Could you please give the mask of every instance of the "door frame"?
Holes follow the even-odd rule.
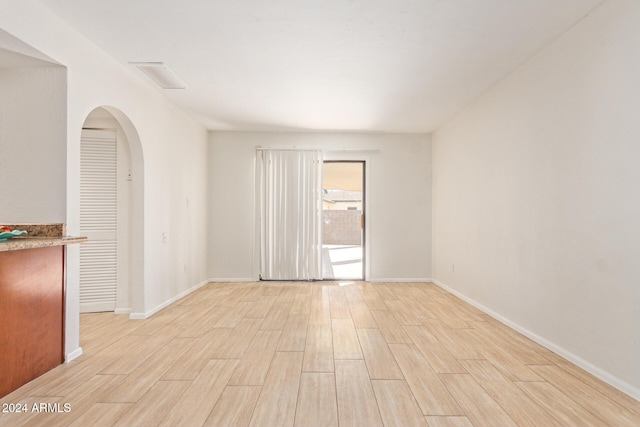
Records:
[[[125,131],[126,117],[117,117],[119,111],[108,106],[101,106],[91,111],[85,119],[81,130],[80,151],[82,143],[82,136],[85,130],[110,131],[115,132],[117,152],[116,159],[116,184],[117,188],[116,207],[116,221],[117,225],[116,238],[116,297],[114,313],[130,315],[135,304],[134,297],[134,279],[138,278],[136,269],[138,268],[133,262],[133,258],[137,251],[135,247],[135,234],[139,232],[134,225],[136,200],[134,193],[138,190],[134,187],[141,178],[134,180],[133,176],[137,169],[141,169],[141,165],[134,165],[135,158],[134,145],[137,141],[137,133]],[[143,286],[143,282],[141,279],[138,285]]]
[[[365,230],[363,238],[363,260],[364,274],[363,281],[369,281],[371,276],[371,265],[375,255],[371,249],[372,243],[371,234],[372,226],[374,226],[374,213],[372,213],[371,204],[372,200],[371,191],[371,180],[374,168],[372,163],[370,154],[371,150],[361,150],[350,151],[340,150],[323,150],[323,161],[346,161],[363,162],[365,171],[364,186],[364,206],[363,210],[366,212],[365,223]],[[258,161],[257,151],[253,159],[254,164],[253,171],[253,210],[254,214],[252,240],[253,255],[252,266],[252,277],[232,279],[234,281],[251,281],[255,282],[259,281],[260,269],[260,203],[259,199],[260,189],[256,165]]]
[[[369,155],[361,152],[329,151],[325,151],[323,161],[334,163],[363,163],[363,213],[365,220],[362,243],[362,256],[363,272],[362,281],[368,281],[371,276],[371,243],[371,199],[369,190],[371,187],[371,163]],[[343,281],[339,279],[326,279],[329,281]]]

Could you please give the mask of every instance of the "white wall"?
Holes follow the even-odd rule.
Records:
[[[66,195],[66,219],[69,234],[76,234],[79,229],[79,160],[81,127],[92,109],[104,105],[114,107],[130,120],[135,128],[141,147],[136,147],[144,159],[144,176],[133,177],[144,181],[143,211],[138,213],[144,217],[144,242],[134,242],[134,246],[144,245],[144,260],[135,260],[144,264],[144,283],[132,283],[135,288],[144,290],[144,298],[132,309],[141,317],[152,312],[206,279],[206,204],[207,132],[190,117],[167,101],[160,91],[114,60],[34,0],[17,1],[0,0],[0,28],[66,67],[68,72],[66,122],[66,152],[64,158],[56,158],[50,167],[66,171],[66,189],[56,185],[56,194]],[[67,264],[67,328],[66,335],[67,355],[76,356],[79,352],[78,279],[78,252],[76,246],[69,246]],[[167,242],[163,243],[162,234],[167,233]]]
[[[257,279],[258,269],[255,251],[257,247],[255,216],[255,175],[254,167],[256,147],[290,148],[295,147],[328,148],[325,158],[366,159],[368,180],[367,195],[369,206],[367,213],[367,226],[369,249],[367,263],[370,269],[368,280],[420,280],[431,277],[431,144],[429,135],[395,134],[312,133],[216,132],[210,134],[209,169],[210,202],[209,207],[209,276],[216,280]],[[360,150],[364,151],[334,152],[335,149]]]
[[[64,223],[66,207],[66,84],[67,80],[66,71],[63,67],[45,66],[41,67],[30,67],[0,68],[0,186],[2,193],[0,200],[0,222],[11,223]]]
[[[567,357],[640,399],[640,202],[638,187],[640,183],[640,83],[640,25],[640,2],[629,0],[610,0],[433,134],[433,276],[440,282],[518,326]]]

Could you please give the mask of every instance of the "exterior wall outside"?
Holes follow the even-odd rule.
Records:
[[[323,222],[322,226],[323,236],[323,245],[362,245],[361,216],[363,212],[356,210],[325,210],[323,213]]]

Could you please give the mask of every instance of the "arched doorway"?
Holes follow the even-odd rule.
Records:
[[[143,156],[138,134],[130,120],[118,109],[107,106],[95,108],[87,117],[83,125],[81,145],[81,157],[80,232],[90,239],[80,250],[80,312],[113,311],[121,314],[143,312],[144,302],[143,190]]]

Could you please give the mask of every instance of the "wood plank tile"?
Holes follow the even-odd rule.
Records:
[[[515,384],[519,387],[546,410],[563,425],[580,426],[588,427],[603,426],[602,420],[595,416],[550,384],[546,382],[519,382]]]
[[[557,388],[562,389],[564,394],[584,407],[595,416],[600,418],[606,423],[613,423],[620,426],[627,425],[640,425],[640,416],[621,405],[611,400],[598,391],[591,387],[561,368],[556,366],[531,366],[533,370]]]
[[[425,322],[425,326],[437,339],[457,360],[474,359],[483,359],[484,357],[479,350],[479,340],[474,329],[459,329],[447,327],[436,321],[430,320]]]
[[[228,337],[226,341],[220,343],[218,346],[211,348],[211,358],[216,359],[237,359],[242,358],[243,354],[250,344],[261,325],[262,319],[246,318],[241,320]]]
[[[316,286],[312,287],[311,293],[311,297],[312,301],[315,300],[319,300],[323,299],[323,288],[326,286],[321,285],[320,286]],[[328,293],[327,296],[328,298]]]
[[[234,426],[247,426],[250,422],[253,411],[261,391],[262,387],[258,386],[227,386],[213,408],[209,416],[204,424],[205,427]]]
[[[478,321],[483,321],[482,312],[476,308],[455,296],[448,294],[444,295],[439,297],[435,297],[433,301],[453,316],[467,322]]]
[[[429,427],[473,427],[473,424],[469,421],[467,417],[461,416],[427,416],[425,418]]]
[[[421,320],[411,312],[411,310],[407,309],[407,304],[399,300],[386,300],[385,303],[389,308],[400,325],[422,325]]]
[[[277,296],[281,295],[282,289],[283,289],[282,285],[276,282],[263,282],[259,284],[262,292],[262,295],[266,297]]]
[[[181,315],[175,318],[172,322],[172,324],[183,326],[192,326],[196,324],[201,321],[203,317],[208,313],[209,307],[200,305],[187,305],[175,304],[170,307],[176,308],[180,307],[182,311]]]
[[[486,314],[480,316],[485,319],[486,327],[491,328],[495,331],[506,336],[510,340],[515,342],[519,345],[527,348],[535,352],[546,353],[551,353],[549,350],[518,332]]]
[[[312,288],[316,284],[313,282],[287,282],[288,289],[292,290],[295,295],[304,295],[311,299],[312,293]]]
[[[87,358],[83,361],[77,360],[71,363],[61,365],[39,377],[26,385],[25,389],[29,396],[63,396],[85,383],[94,375],[115,361],[116,359],[112,357],[95,357],[92,359]],[[14,398],[21,393],[19,388],[17,391],[8,395]]]
[[[297,294],[294,298],[289,314],[309,314],[311,307],[311,295],[301,294]]]
[[[387,283],[377,282],[372,284],[374,288],[385,302],[388,301],[396,300],[397,298],[396,294]],[[393,284],[392,286],[397,290],[403,288],[403,284]]]
[[[289,311],[291,308],[291,303],[285,302],[278,302],[273,304],[270,310],[264,319],[261,325],[261,330],[275,330],[282,331],[288,319],[289,315]]]
[[[482,387],[504,410],[519,426],[524,426],[539,427],[540,425],[561,427],[560,423],[538,404],[520,389],[489,361],[468,360],[460,362]]]
[[[36,427],[40,426],[44,427],[67,426],[73,422],[99,400],[99,398],[103,392],[111,387],[118,385],[126,379],[126,375],[94,375],[89,378],[81,385],[65,394],[64,398],[60,398],[62,403],[69,403],[71,411],[67,412],[59,412],[46,414],[42,417],[37,417],[28,423],[31,426]]]
[[[414,342],[408,334],[407,334],[402,326],[396,326],[398,327],[383,328],[379,328],[385,340],[388,344],[399,343],[411,344]]]
[[[378,427],[383,425],[378,406],[364,361],[360,360],[335,360],[335,366],[336,386],[339,420],[340,426],[347,426]]]
[[[320,427],[338,426],[338,418],[336,398],[336,387],[334,374],[330,373],[303,373],[300,380],[300,385],[295,420],[295,426],[305,427],[309,426]]]
[[[278,300],[276,296],[262,296],[258,301],[254,302],[251,311],[245,315],[245,318],[263,319],[267,317],[272,307],[277,301],[282,302]]]
[[[254,282],[255,283],[246,283],[244,284],[246,288],[240,300],[241,301],[245,301],[254,302],[258,301],[262,294],[259,284]]]
[[[199,305],[188,305],[188,311],[185,312],[185,315],[178,319],[174,324],[181,326],[188,326],[192,327],[196,325],[201,323],[209,311],[211,306]]]
[[[355,304],[350,304],[350,310],[352,319],[356,328],[378,328],[378,325],[372,315],[370,311],[365,303],[359,303]]]
[[[182,337],[201,337],[210,332],[215,324],[226,314],[233,308],[226,307],[212,306],[206,314],[202,316],[201,320],[196,324],[184,329],[179,336]]]
[[[69,424],[69,427],[77,427],[96,426],[100,425],[105,426],[109,426],[113,425],[126,413],[133,407],[134,403],[94,403],[89,409],[76,419],[73,423]]]
[[[383,299],[380,298],[378,292],[365,292],[364,295],[365,303],[369,310],[389,310],[385,303]]]
[[[408,405],[407,385],[421,412],[431,413],[430,406],[443,389],[466,416],[455,414],[423,416],[428,425],[502,425],[505,414],[520,425],[576,425],[640,425],[640,403],[433,285],[426,283],[397,284],[360,282],[349,285],[281,282],[277,283],[219,283],[202,288],[143,322],[110,313],[81,314],[81,344],[85,352],[80,358],[60,366],[1,399],[0,403],[24,402],[71,404],[72,413],[0,414],[0,426],[110,425],[123,418],[122,424],[169,424],[248,425],[259,398],[266,418],[257,413],[255,423],[283,420],[285,426],[294,423],[296,406],[300,410],[297,424],[309,424],[303,416],[324,411],[315,396],[337,401],[338,419],[342,425],[382,425],[380,411],[366,365],[385,365],[385,347],[400,371],[396,383],[406,382],[405,391],[389,393],[389,400],[400,399],[399,406]],[[266,387],[274,367],[264,355],[273,353],[275,341],[278,349],[296,350],[297,363],[280,363],[280,370],[292,369],[293,380],[280,379],[281,387],[271,386],[272,390],[296,389],[285,397],[257,386],[229,386],[232,376],[263,379]],[[326,372],[306,372],[300,381],[309,319],[314,318],[315,335],[320,337],[308,352],[324,362]],[[227,357],[216,362],[245,364],[219,379],[209,369],[216,353]],[[331,300],[339,305],[347,302],[350,318],[339,315],[331,322]],[[183,395],[168,396],[160,389],[169,384],[185,384]],[[356,353],[356,340],[365,359],[333,360]],[[309,314],[288,315],[295,301],[301,312],[309,301]],[[417,320],[444,333],[431,334],[425,326],[403,325]],[[363,347],[382,353],[374,364]],[[153,408],[158,403],[155,397],[166,400],[160,413]],[[284,412],[276,413],[279,399],[285,399]],[[329,383],[335,369],[335,393]],[[107,372],[127,372],[122,375],[101,375]],[[408,314],[402,318],[393,314],[399,312]],[[238,324],[235,328],[213,328]],[[462,359],[458,362],[449,349]],[[283,328],[279,341],[277,328]],[[445,374],[459,370],[461,375]],[[370,307],[378,312],[375,319]]]
[[[165,372],[161,378],[163,380],[194,380],[200,373],[204,367],[211,358],[213,353],[221,344],[226,342],[234,329],[223,329],[219,328],[212,330],[196,340],[191,351],[187,352],[183,357],[175,361]]]
[[[367,368],[371,379],[404,379],[403,375],[392,354],[387,344],[379,330],[375,329],[357,329],[357,332]]]
[[[505,374],[508,379],[512,381],[543,381],[542,377],[538,375],[531,369],[509,353],[493,343],[481,340],[479,340],[477,349],[484,357]]]
[[[325,300],[321,299],[314,299],[311,303],[309,322],[311,324],[330,324],[331,318],[330,303],[328,299]]]
[[[448,328],[456,329],[460,329],[469,328],[468,323],[464,320],[458,317],[453,313],[449,312],[448,309],[439,304],[435,302],[435,299],[428,302],[425,306],[425,310],[429,313],[429,317],[435,317],[444,326]],[[434,320],[432,319],[426,319],[423,317],[423,321],[426,320]],[[428,321],[423,324],[427,325]]]
[[[390,344],[389,346],[410,388],[424,415],[464,415],[464,413],[455,400],[450,394],[426,360],[414,345],[402,344]]]
[[[111,364],[100,371],[100,374],[107,375],[113,375],[122,374],[127,375],[144,365],[147,359],[152,356],[155,349],[161,347],[171,339],[160,336],[129,336],[137,341],[131,343],[130,347],[126,349],[122,349],[121,356]]]
[[[162,421],[167,413],[175,404],[186,390],[192,383],[188,381],[158,381],[150,388],[148,392],[123,415],[113,426],[129,427],[135,425],[159,425]]]
[[[429,306],[432,302],[432,299],[428,297],[419,289],[415,289],[415,290],[398,295],[398,302],[404,305],[404,309],[413,315],[418,321],[423,322],[424,320],[437,318],[437,315],[429,310]]]
[[[628,409],[630,411],[640,416],[640,402],[630,396],[625,394],[619,390],[601,380],[577,366],[558,356],[554,363],[559,367],[589,386]]]
[[[355,327],[351,319],[332,319],[332,331],[333,343],[334,359],[362,359],[363,357]]]
[[[372,315],[387,343],[411,343],[412,341],[410,337],[405,332],[399,321],[391,310],[371,310]]]
[[[308,321],[308,315],[289,315],[280,339],[277,349],[277,351],[304,351],[307,337]]]
[[[492,399],[478,383],[468,374],[439,374],[440,378],[450,393],[456,400],[474,426],[478,427],[511,426],[518,426],[501,407],[496,401]]]
[[[114,356],[114,361],[120,358],[125,354],[127,355],[132,354],[132,347],[142,346],[145,342],[156,342],[160,344],[164,341],[165,342],[169,341],[172,337],[167,339],[163,337],[153,336],[142,336],[129,334],[123,330],[123,336],[119,339],[113,342],[105,349],[98,353],[102,356]],[[84,359],[75,359],[79,362],[84,362]],[[95,353],[92,352],[88,355],[95,354]]]
[[[407,384],[404,380],[372,380],[372,384],[378,404],[383,422],[385,426],[396,426],[400,427],[419,426],[427,426],[426,422]]]
[[[334,372],[334,364],[331,325],[308,325],[307,338],[304,353],[303,372]]]
[[[265,379],[274,354],[278,345],[281,335],[281,331],[258,331],[249,347],[245,353],[235,371],[229,381],[229,385],[262,385]]]
[[[361,303],[364,304],[364,296],[362,286],[363,285],[356,283],[353,284],[344,288],[346,299],[347,297],[347,302],[350,308],[355,304]]]
[[[256,304],[252,302],[237,302],[235,306],[222,316],[213,326],[215,328],[233,328],[237,327],[243,318],[248,317],[252,317],[254,304]]]
[[[64,398],[59,396],[47,396],[45,397],[26,397],[16,401],[11,400],[6,402],[8,404],[19,404],[20,409],[15,412],[0,412],[0,426],[4,427],[27,426],[32,423],[52,420],[52,415],[58,415],[55,413],[40,412],[37,408],[41,405],[55,405],[63,407],[64,403]],[[34,411],[34,404],[36,409]]]
[[[509,335],[502,332],[491,323],[484,321],[482,322],[469,322],[468,324],[478,331],[478,335],[483,341],[492,343],[494,345],[499,347],[507,352],[522,363],[527,365],[552,364],[547,356],[549,352],[542,353],[535,351],[528,346],[524,346],[519,343]]]
[[[388,310],[370,310],[372,316],[374,317],[375,321],[379,328],[384,328],[399,327],[401,326],[391,310],[387,309]]]
[[[405,326],[404,329],[425,358],[429,363],[436,373],[466,373],[466,371],[454,356],[423,326]]]
[[[351,318],[351,314],[349,308],[347,300],[343,293],[341,294],[330,294],[330,311],[331,319],[342,319]]]
[[[183,355],[189,351],[191,346],[197,339],[193,338],[175,338],[159,350],[146,360],[149,362],[143,367],[128,375],[125,381],[116,386],[109,389],[100,399],[101,402],[109,403],[120,402],[137,402],[153,386],[175,361],[181,359]]]
[[[263,426],[267,427],[293,425],[302,365],[303,354],[298,352],[276,352],[250,422],[250,426]]]
[[[189,386],[176,403],[170,407],[169,411],[160,424],[162,426],[185,426],[202,425],[206,420],[238,364],[238,360],[210,360],[195,380],[189,383]]]

